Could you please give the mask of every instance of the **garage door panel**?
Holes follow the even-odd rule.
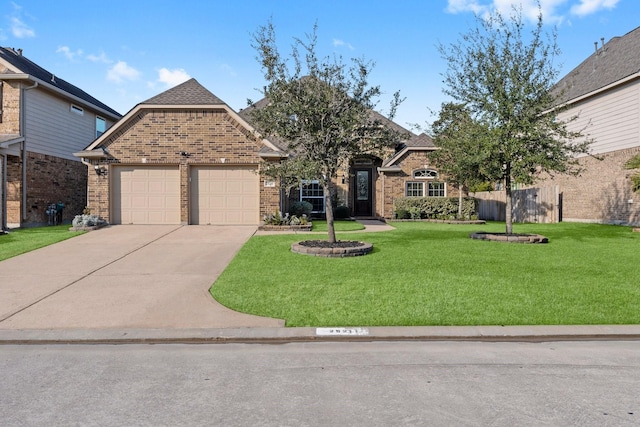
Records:
[[[259,220],[259,177],[250,167],[228,167],[212,166],[210,167],[193,167],[191,174],[191,223],[196,224],[257,224]]]
[[[178,167],[151,167],[137,166],[135,167],[114,167],[113,194],[112,200],[113,212],[113,223],[132,224],[180,224],[180,177]]]

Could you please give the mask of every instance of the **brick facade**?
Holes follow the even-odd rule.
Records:
[[[389,219],[395,218],[394,207],[394,202],[397,198],[406,197],[406,182],[413,181],[423,181],[421,180],[413,179],[413,171],[427,167],[431,169],[437,170],[426,156],[424,151],[407,151],[396,163],[401,169],[401,171],[395,172],[382,172],[379,181],[381,181],[380,188],[380,197],[382,209],[382,217]],[[424,180],[424,182],[445,182],[446,197],[457,197],[459,194],[459,189],[455,186],[447,183],[444,177],[439,176],[438,178],[431,180]]]
[[[111,194],[109,171],[110,165],[124,164],[129,165],[166,165],[179,166],[181,183],[180,217],[183,224],[189,224],[189,185],[190,168],[197,165],[254,166],[258,169],[260,160],[259,153],[262,143],[251,138],[246,129],[239,123],[224,108],[210,109],[176,109],[148,108],[141,109],[128,123],[122,125],[102,144],[110,154],[108,160],[100,164],[106,168],[107,173],[99,176],[90,168],[88,172],[89,185],[88,204],[92,214],[97,214],[109,222],[111,214],[109,206]],[[255,178],[260,180],[260,216],[278,209],[279,201],[278,187],[264,187],[264,178]]]
[[[640,153],[640,146],[630,149],[622,150],[598,155],[598,158],[590,157],[584,157],[580,159],[580,164],[583,169],[579,176],[557,175],[553,178],[547,177],[537,182],[535,186],[547,186],[558,185],[562,196],[562,221],[595,222],[617,224],[640,225],[640,194],[632,192],[631,187],[630,177],[635,171],[625,169],[624,164],[631,158]]]
[[[4,81],[0,83],[2,86],[2,99],[0,127],[0,134],[20,134],[20,87],[21,83],[15,82]]]
[[[7,223],[14,223],[32,226],[46,224],[48,219],[46,214],[47,206],[52,203],[62,202],[65,206],[62,219],[65,222],[70,222],[75,215],[82,213],[85,203],[87,192],[87,182],[86,167],[80,162],[32,152],[27,152],[27,185],[26,218],[22,220],[22,162],[20,158],[8,155],[7,164]]]

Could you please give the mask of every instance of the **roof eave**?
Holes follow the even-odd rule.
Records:
[[[19,73],[21,74],[0,74],[0,80],[26,80],[34,82],[42,86],[79,104],[92,109],[113,120],[118,120],[122,117],[120,115],[116,115],[102,108],[83,99],[69,93],[59,88],[29,74]]]

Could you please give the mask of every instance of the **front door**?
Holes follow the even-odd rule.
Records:
[[[372,168],[356,168],[354,171],[355,178],[354,199],[354,216],[372,216],[372,209],[373,205],[372,196]]]

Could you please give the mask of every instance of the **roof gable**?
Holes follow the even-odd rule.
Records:
[[[204,87],[195,79],[191,79],[151,98],[141,103],[147,105],[224,105],[224,102]]]
[[[116,117],[121,117],[121,114],[77,87],[41,67],[22,55],[22,51],[3,47],[0,47],[0,58],[22,73],[27,74],[63,92],[80,99],[88,104],[110,113]],[[5,75],[16,74],[6,70]]]
[[[599,48],[577,67],[570,72],[556,84],[555,90],[565,91],[560,98],[563,103],[596,91],[640,72],[640,26],[621,37],[615,37]]]

